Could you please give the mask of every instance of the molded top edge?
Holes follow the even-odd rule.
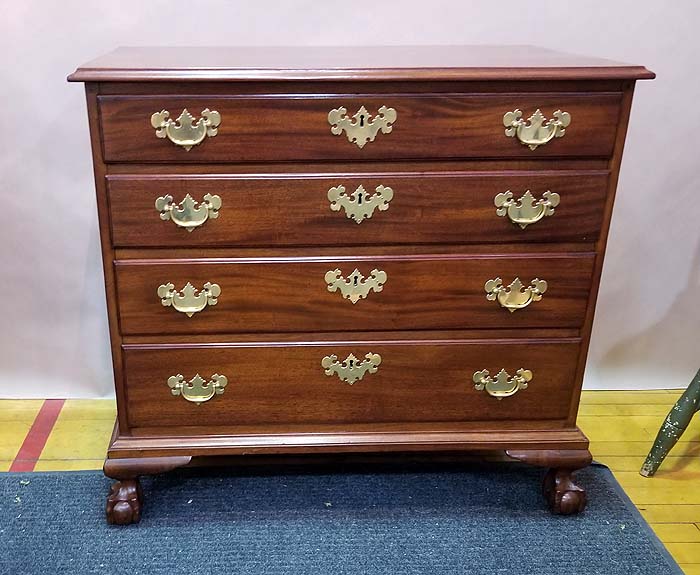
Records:
[[[84,64],[68,77],[69,81],[79,82],[124,81],[296,81],[349,80],[353,81],[438,80],[454,81],[505,80],[573,80],[652,79],[656,75],[643,67],[603,59],[573,55],[530,46],[393,46],[371,47],[320,47],[196,47],[192,48],[124,47]]]

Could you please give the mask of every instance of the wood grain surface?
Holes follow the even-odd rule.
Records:
[[[281,174],[115,174],[107,177],[113,244],[119,247],[289,246],[313,246],[466,243],[595,242],[600,231],[608,177],[605,171],[543,171],[516,172],[420,172],[416,171],[396,172]],[[511,191],[518,200],[529,189],[538,201],[546,190],[560,194],[561,202],[553,215],[523,229],[497,214],[494,199],[500,192]],[[188,194],[200,203],[205,194],[218,194],[223,202],[217,216],[191,232],[162,219],[154,206],[157,198],[171,195],[176,205]],[[389,186],[395,194],[386,211],[375,209],[371,217],[359,224],[348,217],[344,209],[331,212],[328,189],[342,185],[348,197],[361,185],[370,196],[377,186]]]
[[[321,424],[415,422],[438,422],[563,419],[567,416],[578,349],[577,342],[530,343],[518,340],[494,344],[455,342],[450,344],[407,342],[388,345],[380,341],[361,345],[340,345],[333,343],[315,346],[222,346],[215,348],[142,349],[125,351],[129,423],[134,427],[190,425],[204,426],[211,432],[218,426],[264,426],[272,424]],[[531,369],[534,377],[527,388],[502,401],[475,389],[472,374],[487,368],[493,376],[502,368],[514,375],[518,368]],[[167,384],[169,376],[181,374],[188,380],[198,374],[207,379],[215,373],[226,375],[228,383],[223,393],[198,406],[172,394]],[[350,385],[324,373],[321,361],[325,355],[335,355],[342,361],[351,353],[361,359],[369,352],[380,354],[382,359],[377,371]]]
[[[349,160],[457,158],[526,158],[582,156],[607,157],[612,153],[620,110],[621,93],[572,94],[566,93],[469,95],[399,94],[366,95],[348,94],[321,94],[296,97],[272,94],[258,97],[174,96],[167,94],[144,96],[99,96],[99,104],[105,162],[215,162]],[[222,114],[218,134],[187,151],[166,139],[157,138],[150,122],[152,114],[166,109],[175,120],[185,107],[197,118],[206,107]],[[505,113],[519,108],[527,119],[539,108],[548,119],[556,109],[570,112],[572,120],[564,136],[532,150],[504,132],[503,117]],[[398,115],[390,134],[380,133],[362,148],[348,141],[346,134],[332,135],[327,113],[343,106],[351,117],[364,105],[373,116],[381,106],[393,107]]]
[[[548,257],[440,255],[351,258],[292,258],[197,260],[133,260],[115,262],[122,334],[193,334],[243,332],[326,331],[495,328],[580,327],[585,314],[594,259],[590,254],[552,254]],[[517,276],[527,286],[535,278],[547,280],[548,288],[542,299],[512,313],[486,298],[484,282],[499,277],[509,285]],[[222,290],[217,303],[190,317],[162,304],[156,290],[162,284],[172,283],[180,291],[188,281],[199,290],[206,282],[217,283]],[[386,272],[387,279],[381,292],[372,292],[354,305],[339,292],[329,293],[324,277],[327,271],[339,269],[345,279],[357,268],[366,278],[374,268]]]

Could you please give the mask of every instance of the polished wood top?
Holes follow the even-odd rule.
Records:
[[[72,81],[143,81],[188,80],[239,81],[248,80],[495,80],[602,79],[652,79],[654,74],[642,66],[631,65],[598,58],[583,57],[530,46],[386,46],[376,47],[123,47],[79,67],[68,79]]]

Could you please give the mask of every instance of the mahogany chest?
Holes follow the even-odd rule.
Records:
[[[104,471],[116,481],[107,499],[107,518],[115,524],[140,520],[142,500],[138,477],[191,464],[194,458],[348,453],[505,451],[508,457],[548,468],[543,489],[553,512],[576,513],[586,506],[585,491],[574,483],[571,472],[590,463],[587,438],[576,428],[576,416],[602,264],[635,80],[654,77],[646,68],[525,47],[257,48],[123,48],[79,68],[69,79],[86,83],[118,411]]]

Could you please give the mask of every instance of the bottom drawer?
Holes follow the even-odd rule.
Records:
[[[553,340],[453,340],[196,344],[175,347],[135,345],[124,345],[127,418],[131,427],[202,427],[202,433],[216,433],[215,427],[285,425],[446,422],[568,419],[575,384],[575,374],[579,348],[579,339]],[[496,378],[501,369],[508,373]]]

